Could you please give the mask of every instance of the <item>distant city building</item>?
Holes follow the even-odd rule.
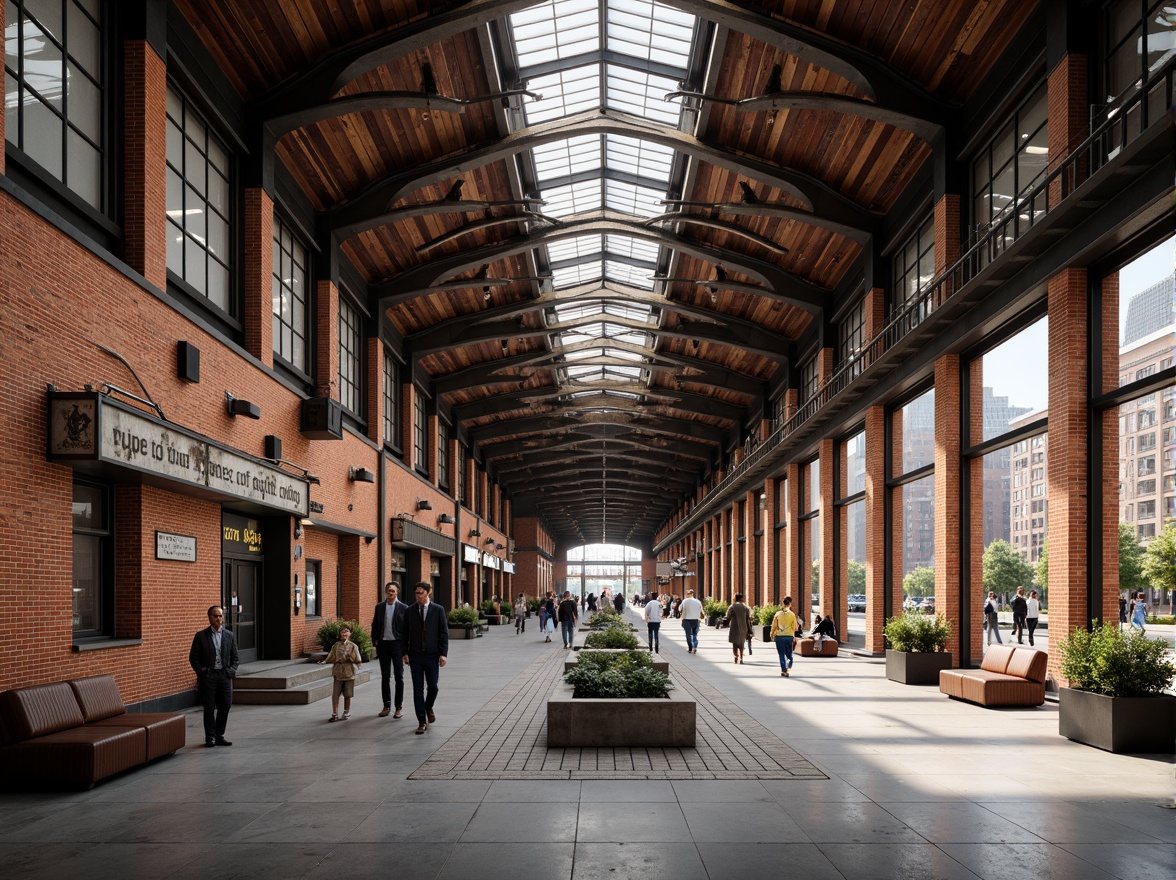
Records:
[[[1044,548],[1048,529],[1047,456],[1046,433],[1016,442],[1010,449],[1010,499],[1011,543],[1029,563],[1034,564],[1038,561]],[[1027,413],[1009,424],[1009,430],[1020,428],[1046,417],[1049,411],[1043,409]]]
[[[1006,446],[983,457],[983,512],[984,534],[983,542],[985,547],[997,540],[1011,541],[1012,530],[1011,509],[1011,477],[1010,468],[1012,448]],[[987,439],[1006,433],[1018,418],[1031,412],[1033,408],[1011,405],[1008,397],[994,395],[991,388],[983,387],[983,437]]]
[[[1131,298],[1128,304],[1122,347],[1126,349],[1136,342],[1166,328],[1171,329],[1176,322],[1176,277],[1168,277],[1158,283],[1142,291]]]

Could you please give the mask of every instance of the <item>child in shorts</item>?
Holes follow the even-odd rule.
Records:
[[[318,662],[321,664],[329,662],[333,665],[332,713],[328,721],[348,720],[358,666],[362,661],[358,647],[351,639],[351,631],[349,627],[343,626],[340,630],[340,639],[331,648],[327,656]],[[340,694],[344,699],[344,710],[341,718],[338,714]]]

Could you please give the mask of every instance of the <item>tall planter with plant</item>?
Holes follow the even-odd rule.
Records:
[[[351,640],[359,649],[361,655],[366,662],[373,659],[375,651],[373,644],[367,632],[357,621],[338,619],[322,624],[316,634],[319,643],[324,651],[329,652],[332,646],[340,640],[340,629],[346,625],[351,631]]]
[[[888,679],[902,683],[916,685],[938,685],[940,670],[952,668],[952,653],[945,651],[951,635],[951,624],[939,615],[932,617],[920,614],[910,613],[889,619],[884,626],[884,634],[889,644],[886,653],[886,673]]]
[[[1059,643],[1062,675],[1070,685],[1059,689],[1059,733],[1069,739],[1117,753],[1170,754],[1176,752],[1176,696],[1164,693],[1176,677],[1176,667],[1167,657],[1167,645],[1136,631],[1123,633],[1115,623],[1105,623],[1089,631],[1077,629]]]
[[[772,641],[770,637],[771,623],[776,614],[780,609],[780,605],[766,605],[756,609],[756,613],[755,624],[759,626],[761,631],[761,639],[764,643]]]
[[[476,637],[476,629],[478,621],[478,612],[471,607],[465,606],[451,610],[448,614],[448,623],[451,638],[471,640]]]
[[[728,603],[721,601],[707,599],[703,604],[703,610],[709,626],[717,626],[719,620],[725,618],[728,608]]]

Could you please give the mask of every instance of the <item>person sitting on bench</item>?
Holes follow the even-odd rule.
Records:
[[[814,616],[814,624],[812,632],[812,636],[815,641],[814,650],[820,653],[823,649],[823,643],[827,640],[831,640],[835,645],[837,642],[837,632],[835,624],[830,616],[826,615],[823,619],[818,612]]]

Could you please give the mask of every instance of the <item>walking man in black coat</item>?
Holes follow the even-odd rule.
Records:
[[[404,692],[403,665],[403,619],[408,606],[398,599],[399,584],[393,580],[386,584],[385,591],[386,600],[376,605],[370,633],[375,647],[381,670],[381,691],[383,706],[378,717],[387,717],[395,708],[394,719],[401,718]],[[394,676],[395,683],[395,701],[393,705],[390,680]]]
[[[431,602],[431,585],[423,581],[414,587],[416,603],[405,612],[403,630],[405,653],[402,660],[409,665],[413,686],[414,707],[418,721],[417,734],[424,734],[435,720],[433,709],[438,691],[439,668],[446,665],[449,639],[446,612],[439,604]]]
[[[1016,593],[1011,603],[1013,618],[1013,631],[1017,638],[1018,643],[1023,643],[1023,638],[1027,612],[1027,601],[1024,595],[1024,587],[1018,587]]]
[[[207,610],[210,626],[195,633],[188,661],[198,677],[198,692],[204,708],[203,721],[206,747],[233,745],[225,737],[227,718],[232,702],[232,681],[239,667],[238,651],[233,632],[223,628],[224,614],[222,606],[214,605]]]

